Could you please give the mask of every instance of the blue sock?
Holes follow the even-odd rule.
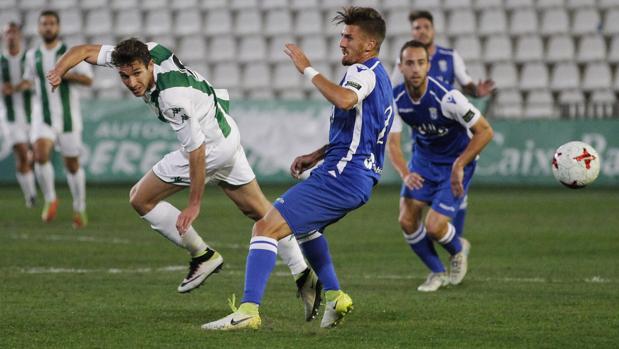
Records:
[[[249,251],[246,261],[245,282],[245,289],[241,303],[252,302],[250,303],[260,304],[270,275],[276,263],[277,251],[277,240],[263,236],[251,237]]]
[[[456,236],[460,237],[463,235],[464,231],[464,224],[467,212],[467,208],[463,208],[459,209],[455,217],[453,218],[452,223],[454,225],[456,233]]]
[[[464,224],[467,212],[468,200],[468,195],[465,195],[464,199],[463,199],[458,211],[457,211],[456,215],[452,220],[452,224],[454,225],[456,232],[456,236],[460,237],[463,236],[464,230]]]
[[[309,262],[312,268],[317,274],[319,279],[322,283],[325,291],[334,290],[340,290],[340,287],[329,252],[327,241],[321,233],[317,232],[299,239],[300,246],[305,256]]]
[[[432,272],[437,273],[445,272],[446,270],[439,257],[434,247],[433,241],[427,236],[425,227],[424,225],[420,225],[419,229],[411,235],[404,234],[405,239],[413,251]]]
[[[455,227],[450,223],[448,223],[448,230],[446,235],[442,239],[438,241],[448,252],[452,256],[456,254],[462,250],[462,245],[460,239],[456,234]]]

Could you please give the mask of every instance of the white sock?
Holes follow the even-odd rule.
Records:
[[[36,189],[34,175],[32,171],[31,171],[24,174],[17,171],[16,176],[23,193],[26,200],[31,200],[29,199],[36,196]]]
[[[35,173],[37,181],[43,193],[46,202],[50,202],[56,200],[56,194],[54,184],[54,171],[50,160],[44,164],[35,163]]]
[[[450,223],[448,223],[448,228],[447,232],[438,242],[443,245],[447,244],[451,242],[455,236],[455,227]]]
[[[73,174],[69,173],[71,172],[66,171],[66,175],[69,188],[73,198],[73,210],[76,212],[84,212],[86,208],[85,197],[86,197],[85,188],[85,173],[81,167]]]
[[[193,227],[191,226],[185,234],[181,237],[176,227],[176,221],[181,211],[166,201],[161,201],[149,212],[145,215],[141,217],[150,223],[152,228],[160,233],[165,237],[178,246],[185,249],[190,252],[192,256],[202,253],[208,246],[197,233]]]
[[[295,237],[291,233],[291,235],[279,240],[278,247],[278,254],[284,263],[286,263],[290,269],[292,275],[296,275],[301,273],[308,267],[304,259],[303,255]]]

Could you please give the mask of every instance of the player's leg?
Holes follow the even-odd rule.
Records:
[[[404,234],[404,238],[411,248],[413,252],[417,255],[430,271],[430,273],[424,282],[417,289],[423,292],[432,292],[437,290],[441,287],[447,285],[448,281],[445,267],[441,261],[435,248],[432,240],[428,235],[424,224],[421,224],[422,213],[427,204],[424,202],[402,196],[400,200],[400,205],[399,222]]]
[[[461,197],[455,197],[451,189],[450,180],[451,166],[445,166],[438,170],[443,173],[443,178],[434,198],[431,209],[426,217],[426,228],[428,232],[433,239],[441,244],[450,255],[450,265],[449,276],[451,284],[459,284],[467,273],[468,267],[468,256],[470,249],[470,243],[465,239],[457,236],[456,229],[450,220],[456,216],[458,211],[461,206],[465,196]],[[465,166],[463,182],[464,194],[466,196],[475,168],[475,163]]]
[[[333,199],[328,201],[325,192],[329,188],[321,186],[322,182],[317,180],[318,176],[312,175],[309,179],[295,186],[279,198],[273,208],[269,210],[265,216],[254,224],[253,232],[246,264],[245,283],[244,295],[241,306],[232,314],[219,320],[205,324],[201,328],[209,330],[228,330],[246,328],[256,328],[260,326],[260,320],[258,310],[268,279],[275,265],[278,241],[290,235],[292,231],[314,232],[318,226],[323,227],[329,223],[335,221],[344,215],[339,208],[332,209],[323,203],[333,203]],[[330,291],[339,292],[340,303],[337,299],[331,305],[326,307],[326,313],[331,311],[335,314],[333,324],[342,318],[346,313],[352,309],[352,302],[348,296],[339,290],[339,284],[335,275],[330,258],[326,259],[321,255],[322,263],[318,262],[316,256],[320,252],[315,251],[306,256],[322,282]],[[304,252],[308,252],[307,246],[302,246]],[[312,241],[316,240],[323,235],[317,235]],[[328,249],[322,252],[328,255]]]
[[[456,233],[456,236],[461,237],[463,236],[464,230],[464,225],[467,213],[468,199],[468,195],[466,195],[463,200],[463,201],[458,210],[455,217],[453,218],[452,223],[454,225]]]
[[[33,147],[35,165],[34,166],[36,179],[43,194],[45,203],[42,212],[41,217],[44,222],[51,222],[56,216],[57,204],[57,200],[54,183],[54,170],[50,160],[51,151],[54,144],[53,138],[42,137],[35,140]]]
[[[317,230],[298,237],[299,243],[310,264],[317,274],[323,285],[326,301],[325,312],[321,321],[321,327],[328,328],[337,326],[345,315],[352,311],[353,305],[352,300],[349,295],[343,292],[340,287],[339,283],[331,257],[327,241],[321,232]]]
[[[429,211],[426,218],[426,229],[435,241],[439,242],[450,255],[450,264],[449,277],[450,283],[455,285],[461,283],[467,272],[468,266],[468,256],[470,249],[470,245],[466,239],[456,236],[455,228],[450,222],[451,218],[443,213],[435,211],[434,206]]]
[[[80,167],[79,157],[75,156],[64,156],[65,173],[67,181],[73,200],[73,228],[78,229],[84,228],[88,223],[88,218],[86,212],[86,199],[85,176],[85,171]]]
[[[67,181],[73,200],[73,227],[77,229],[85,227],[88,223],[88,218],[86,212],[86,183],[85,172],[80,164],[79,157],[82,151],[83,146],[80,132],[66,132],[58,135],[58,142],[59,148],[64,160],[64,168]]]
[[[246,262],[244,294],[239,307],[233,309],[233,313],[221,319],[201,325],[204,330],[233,330],[247,328],[258,329],[261,324],[258,308],[262,300],[267,283],[276,261],[278,241],[290,235],[291,231],[286,222],[277,210],[273,208],[267,212],[265,216],[254,224],[253,230]]]
[[[345,293],[341,289],[330,254],[327,241],[322,232],[326,226],[339,220],[349,212],[363,205],[369,198],[369,186],[367,192],[362,192],[342,185],[343,181],[356,180],[356,178],[338,179],[326,174],[312,173],[311,177],[294,187],[275,201],[274,208],[279,212],[295,235],[311,267],[317,274],[325,289],[326,307],[321,323],[321,327],[334,327],[353,309],[352,299]]]
[[[151,170],[146,173],[137,184],[133,186],[130,192],[130,204],[142,218],[150,224],[152,228],[176,245],[188,251],[192,257],[187,277],[181,283],[178,288],[180,293],[188,292],[199,286],[213,273],[218,271],[224,262],[222,256],[207,245],[191,225],[186,233],[181,236],[176,227],[176,223],[180,210],[163,199],[183,189],[185,187],[164,182]]]
[[[278,244],[278,254],[282,260],[289,268],[296,282],[298,294],[302,299],[305,307],[305,317],[307,321],[312,320],[315,316],[321,301],[321,292],[322,286],[316,275],[307,265],[297,242],[292,235],[288,237],[280,240]],[[220,182],[219,185],[226,194],[246,216],[256,221],[262,218],[272,207],[271,203],[267,200],[256,180],[254,179],[248,183],[241,185],[234,185],[224,182]]]
[[[16,164],[16,177],[25,198],[26,206],[30,208],[34,206],[36,201],[36,188],[34,175],[31,163],[29,157],[29,146],[27,142],[22,142],[14,144],[13,148]]]

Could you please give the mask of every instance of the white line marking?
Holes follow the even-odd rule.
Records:
[[[21,234],[12,234],[8,235],[9,238],[17,240],[24,240],[63,241],[72,241],[92,243],[126,244],[141,244],[144,242],[138,241],[133,241],[126,239],[104,237],[106,238],[80,235],[54,235],[34,236],[23,233]],[[215,241],[208,241],[209,244],[215,248],[237,249],[244,250],[248,250],[248,244],[222,243]]]
[[[75,274],[98,273],[116,274],[131,273],[148,273],[171,272],[177,272],[186,270],[187,266],[176,265],[171,266],[138,268],[97,268],[93,269],[77,268],[43,267],[19,268],[1,268],[4,270],[16,270],[21,273],[28,274]],[[597,284],[614,283],[617,281],[608,278],[604,278],[600,276],[594,276],[589,278],[568,280],[562,279],[550,279],[538,277],[527,278],[507,277],[475,277],[473,276],[466,279],[470,281],[482,282],[517,283],[551,283],[555,282],[560,283],[576,283],[580,282]],[[423,280],[423,275],[412,275],[382,274],[378,275],[370,274],[363,274],[363,278],[369,280],[377,279],[380,280]],[[227,264],[225,267],[224,272],[231,275],[244,275],[244,269],[235,268]],[[290,272],[286,272],[276,271],[271,274],[277,277],[291,277]]]
[[[37,236],[33,236],[26,234],[12,234],[8,236],[13,239],[20,240],[33,240],[56,241],[73,241],[95,243],[127,244],[133,243],[131,241],[126,239],[112,238],[102,238],[89,236],[79,235],[72,236],[54,235]]]

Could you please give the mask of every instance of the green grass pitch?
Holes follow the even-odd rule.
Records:
[[[40,223],[40,205],[32,211],[25,208],[18,187],[0,186],[0,348],[148,348],[152,347],[231,348],[492,348],[503,347],[568,348],[616,348],[619,342],[619,189],[588,188],[583,190],[520,188],[473,188],[469,201],[469,213],[465,234],[472,243],[469,274],[462,285],[426,295],[415,291],[427,273],[404,242],[397,221],[399,187],[379,186],[368,204],[328,229],[326,233],[341,284],[355,301],[355,310],[334,330],[319,329],[319,321],[304,323],[300,300],[296,299],[294,283],[286,267],[279,262],[268,285],[262,308],[263,328],[259,331],[216,333],[200,331],[200,325],[228,314],[227,298],[235,292],[238,300],[242,294],[245,260],[252,222],[241,215],[216,187],[207,187],[200,217],[194,225],[205,239],[223,254],[226,264],[223,271],[209,279],[199,290],[181,296],[175,289],[185,275],[188,256],[149,228],[128,205],[128,185],[108,187],[96,186],[88,187],[90,226],[81,231],[70,229],[71,201],[66,187],[59,187],[60,208],[57,219],[49,224]],[[268,198],[275,199],[286,187],[265,187]],[[170,201],[183,206],[187,196],[179,194]]]

